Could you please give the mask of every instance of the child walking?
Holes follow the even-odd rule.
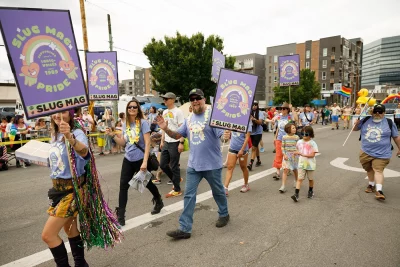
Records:
[[[297,167],[298,169],[298,161],[299,157],[296,153],[297,150],[296,145],[299,140],[299,136],[295,134],[297,130],[295,124],[289,123],[285,125],[284,129],[287,134],[282,137],[282,145],[283,159],[282,168],[284,169],[282,177],[282,185],[278,192],[282,193],[286,192],[286,182],[289,171],[292,170],[294,174],[295,178],[295,185],[296,185],[298,174]]]
[[[318,151],[318,147],[316,143],[312,138],[314,138],[314,132],[312,126],[305,126],[303,129],[303,139],[297,142],[297,152],[294,152],[299,155],[298,170],[298,177],[296,186],[295,193],[291,198],[297,203],[299,199],[299,193],[302,182],[305,178],[306,174],[309,181],[309,185],[308,198],[313,198],[314,194],[313,192],[314,182],[313,178],[316,167],[316,161],[315,156]]]

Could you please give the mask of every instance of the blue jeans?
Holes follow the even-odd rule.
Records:
[[[188,167],[186,175],[186,188],[184,194],[184,208],[181,215],[179,219],[180,230],[187,233],[191,233],[192,229],[194,209],[195,209],[197,189],[199,184],[203,177],[207,180],[211,188],[214,199],[218,205],[218,209],[219,217],[224,217],[228,215],[228,211],[227,200],[225,193],[224,187],[222,183],[222,168],[213,170],[205,171],[196,171],[192,168]]]

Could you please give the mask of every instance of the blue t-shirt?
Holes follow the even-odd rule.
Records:
[[[59,178],[66,179],[71,179],[72,175],[70,169],[70,165],[66,148],[65,143],[63,140],[64,134],[58,134],[56,140],[51,143],[51,147],[49,151],[49,155],[50,167],[51,172],[50,177],[53,179]],[[76,157],[76,163],[77,173],[78,177],[85,173],[84,167],[89,159],[89,156],[83,158],[77,153],[75,153]],[[87,137],[83,131],[79,129],[75,129],[73,132],[76,140],[88,146],[88,141]]]
[[[201,114],[196,114],[192,113],[177,130],[178,133],[189,139],[190,148],[189,153],[188,167],[192,168],[196,171],[205,171],[218,169],[222,168],[222,155],[220,147],[220,138],[223,134],[224,130],[218,128],[210,127],[209,123],[211,115],[211,108],[208,108],[208,118],[205,122],[205,113]]]
[[[255,131],[253,132],[252,130],[251,135],[258,135],[263,133],[263,129],[261,124],[259,125],[257,125]],[[259,111],[259,120],[265,121],[263,120],[265,120],[264,113],[263,111]]]
[[[123,136],[125,140],[126,144],[125,151],[125,158],[129,161],[131,162],[138,161],[144,158],[144,154],[136,145],[129,142],[129,138],[127,132],[126,125],[123,125]],[[144,150],[145,150],[144,134],[150,132],[150,128],[149,123],[146,119],[141,119],[140,135],[139,140],[137,144]],[[135,122],[131,123],[130,124],[130,130],[132,138],[135,139],[136,133]]]
[[[394,122],[392,126],[392,130],[390,133],[390,128],[386,118],[384,118],[380,123],[374,123],[371,116],[361,127],[361,123],[359,123],[358,127],[361,131],[361,147],[362,151],[371,156],[375,158],[387,159],[391,158],[392,154],[391,147],[391,140],[390,136],[394,137],[398,137],[398,130]]]
[[[246,134],[247,133],[233,132],[232,130],[231,135],[231,139],[230,146],[229,148],[236,151],[242,150],[241,149],[245,140]],[[247,132],[249,132],[251,133],[252,126],[252,122],[250,120]],[[246,151],[248,150],[248,144],[246,144],[245,152]]]
[[[300,112],[299,119],[300,121],[302,126],[308,126],[310,125],[314,118],[314,114],[310,112],[304,113],[303,111],[301,114]]]
[[[286,124],[293,121],[291,114],[289,114],[285,116],[283,115],[278,115],[274,117],[275,122],[277,125],[278,131],[277,140],[283,141],[282,140],[283,136],[287,134],[284,129]]]

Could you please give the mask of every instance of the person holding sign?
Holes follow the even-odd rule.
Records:
[[[68,266],[68,255],[62,239],[58,235],[61,229],[63,228],[68,237],[76,266],[87,266],[84,256],[84,248],[81,236],[78,230],[77,221],[78,210],[75,202],[73,181],[68,153],[65,142],[66,139],[70,143],[72,148],[77,155],[75,164],[76,168],[79,187],[81,190],[85,190],[86,179],[85,174],[85,166],[90,157],[87,138],[83,131],[75,128],[73,117],[73,112],[66,111],[52,115],[51,121],[53,132],[51,136],[51,148],[49,152],[49,156],[51,172],[50,176],[53,183],[53,187],[49,192],[49,197],[51,204],[47,212],[50,216],[45,225],[42,234],[42,240],[47,243],[52,253],[57,266]],[[80,197],[83,197],[79,189]],[[54,193],[52,197],[51,192]]]
[[[249,175],[249,171],[246,165],[248,159],[248,155],[249,151],[248,142],[250,138],[251,130],[251,122],[248,128],[247,126],[248,131],[245,135],[245,133],[225,131],[224,136],[225,134],[225,139],[231,138],[231,140],[227,157],[227,171],[224,184],[225,188],[225,193],[228,197],[228,187],[231,180],[236,163],[239,160],[240,167],[243,174],[244,184],[241,189],[240,192],[244,193],[250,190],[248,182]]]
[[[126,125],[123,126],[123,133],[121,137],[112,132],[111,128],[106,128],[106,134],[119,145],[125,147],[125,156],[123,160],[120,180],[119,205],[116,209],[119,223],[125,226],[125,215],[128,196],[129,182],[138,171],[147,172],[147,167],[150,150],[150,126],[147,120],[145,119],[138,100],[134,98],[127,104],[126,111],[127,116],[126,121]],[[161,210],[164,206],[161,196],[157,188],[150,179],[146,187],[150,191],[153,196],[154,209],[151,212],[152,215],[160,213]]]
[[[252,149],[251,158],[250,162],[247,167],[249,171],[251,171],[253,166],[253,163],[257,155],[257,158],[256,167],[261,166],[260,156],[259,153],[260,153],[259,148],[260,141],[262,140],[262,134],[263,132],[262,123],[265,118],[264,117],[263,112],[260,112],[258,104],[258,102],[254,101],[251,113],[250,118],[252,125],[251,135]]]
[[[226,226],[229,220],[227,200],[222,182],[222,155],[220,147],[220,140],[225,132],[221,129],[210,127],[210,123],[211,107],[206,106],[203,90],[198,89],[191,89],[189,97],[193,110],[193,112],[175,132],[171,130],[162,116],[157,116],[157,122],[160,127],[170,137],[176,139],[183,137],[188,137],[190,145],[188,166],[186,176],[187,180],[184,195],[184,207],[179,220],[179,229],[167,232],[167,235],[175,239],[186,239],[191,237],[194,209],[195,209],[197,188],[202,179],[205,178],[211,187],[214,199],[218,206],[218,211],[219,217],[216,223],[216,227],[220,228]]]

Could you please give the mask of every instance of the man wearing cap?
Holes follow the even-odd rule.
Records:
[[[252,125],[251,135],[252,149],[251,158],[250,162],[247,167],[251,172],[253,165],[256,155],[257,157],[256,167],[261,166],[260,156],[259,145],[262,139],[262,132],[263,134],[262,122],[265,120],[263,112],[259,110],[258,102],[255,101],[253,104],[251,113],[250,118]]]
[[[166,196],[166,198],[172,197],[176,197],[182,195],[180,184],[181,179],[179,163],[180,159],[180,154],[183,150],[184,138],[175,138],[177,139],[171,137],[163,131],[160,146],[161,150],[160,167],[165,174],[169,177],[172,182],[173,186],[173,190],[169,192]],[[184,115],[181,109],[177,108],[175,105],[176,94],[169,92],[161,96],[167,109],[163,111],[163,115],[162,115],[168,126],[172,131],[176,131],[184,122]]]
[[[361,131],[360,135],[361,139],[361,150],[359,158],[363,168],[367,172],[369,184],[365,192],[370,193],[375,192],[376,199],[381,200],[386,200],[382,190],[383,182],[384,178],[383,174],[385,167],[389,164],[392,153],[392,148],[391,139],[392,137],[398,147],[397,156],[400,156],[400,139],[396,125],[391,121],[385,117],[385,106],[380,104],[373,107],[372,116],[369,116],[361,120],[357,120],[353,131]]]
[[[192,89],[189,94],[189,98],[194,112],[186,119],[181,127],[176,131],[172,131],[161,116],[157,117],[157,122],[161,129],[172,138],[178,139],[184,137],[188,137],[190,144],[189,158],[186,176],[186,186],[184,194],[184,207],[179,220],[179,229],[167,232],[167,235],[176,239],[186,239],[191,237],[194,208],[195,210],[197,188],[202,178],[205,178],[210,185],[214,199],[218,206],[218,211],[219,217],[216,223],[217,228],[223,227],[228,224],[229,218],[227,200],[222,182],[222,155],[220,147],[220,138],[229,139],[229,130],[226,135],[222,129],[214,128],[209,126],[211,114],[211,107],[206,105],[203,91],[199,89]]]
[[[297,135],[299,135],[299,138],[302,139],[302,129],[306,126],[310,126],[313,124],[314,124],[315,119],[314,115],[311,111],[310,105],[309,104],[305,104],[304,107],[304,111],[301,113],[300,114],[298,118],[298,126],[299,124]]]

